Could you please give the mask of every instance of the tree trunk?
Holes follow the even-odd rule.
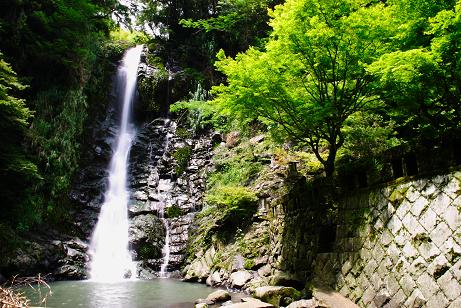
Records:
[[[329,150],[329,153],[326,161],[323,163],[325,170],[326,177],[328,177],[329,178],[333,176],[335,169],[335,162],[337,151],[336,147],[332,146]]]

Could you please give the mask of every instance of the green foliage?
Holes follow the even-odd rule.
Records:
[[[406,36],[402,43],[407,48],[383,55],[380,59],[367,68],[378,80],[378,92],[381,97],[391,108],[389,113],[399,125],[404,137],[408,139],[416,137],[421,137],[427,139],[435,138],[446,131],[458,129],[461,118],[461,80],[460,67],[461,59],[460,55],[461,11],[461,2],[447,1],[443,1],[427,6],[425,10],[420,10],[407,3],[405,9],[411,13],[407,17],[407,24],[414,25],[419,21],[425,21],[419,25],[424,42],[412,40]],[[426,3],[428,1],[417,1],[417,4]],[[418,33],[410,32],[412,36]]]
[[[192,133],[186,128],[182,127],[180,127],[176,129],[176,135],[182,139],[188,139],[192,137]]]
[[[80,150],[79,145],[79,139],[82,134],[86,117],[87,101],[85,96],[82,90],[70,91],[66,91],[55,89],[39,93],[35,102],[34,102],[38,112],[32,124],[34,134],[31,135],[32,141],[32,148],[38,156],[39,164],[44,171],[45,183],[49,190],[50,197],[53,199],[66,193],[70,185],[71,177],[76,169],[78,162]],[[59,106],[60,110],[55,109]]]
[[[370,95],[371,85],[365,66],[393,47],[391,38],[395,25],[389,17],[390,12],[381,4],[363,7],[361,1],[340,1],[292,0],[274,8],[270,24],[274,30],[263,52],[250,47],[247,52],[237,55],[235,59],[226,58],[222,52],[218,56],[217,68],[228,77],[228,86],[221,85],[213,90],[219,95],[214,101],[230,113],[242,113],[261,120],[274,130],[284,132],[288,138],[308,145],[325,167],[327,175],[333,174],[336,153],[344,142],[344,124],[355,112],[380,108],[378,97]],[[325,144],[329,147],[329,154],[326,160],[320,154],[320,150]]]
[[[198,83],[195,92],[190,94],[190,99],[187,101],[180,101],[170,105],[170,111],[176,115],[186,125],[191,128],[194,133],[196,132],[210,127],[216,129],[226,123],[225,119],[221,116],[215,106],[208,101],[209,95],[208,91],[205,90],[200,83]]]
[[[394,129],[394,123],[388,121],[384,121],[383,116],[372,113],[357,112],[346,121],[344,126],[345,142],[343,148],[338,154],[338,156],[349,156],[358,159],[366,157],[375,156],[387,150],[400,144],[400,140],[395,137],[396,133]]]
[[[6,264],[8,257],[11,253],[13,251],[20,246],[20,241],[13,229],[9,226],[4,224],[0,224],[0,266]]]
[[[144,243],[139,247],[138,252],[139,254],[141,259],[143,260],[147,260],[156,258],[160,257],[158,254],[158,249],[156,249],[152,244],[146,243]]]
[[[168,218],[176,218],[184,215],[184,211],[180,208],[178,206],[172,205],[174,206],[167,207],[167,213],[166,213]]]
[[[3,56],[0,52],[0,141],[0,176],[2,183],[0,190],[0,196],[2,200],[2,204],[0,214],[0,220],[7,220],[13,226],[17,225],[22,219],[26,225],[35,220],[34,207],[26,205],[28,193],[31,187],[37,184],[41,179],[36,165],[31,161],[22,145],[26,139],[27,129],[29,122],[32,117],[32,112],[25,106],[25,101],[12,95],[15,91],[19,91],[25,88],[18,80],[16,75],[9,64],[3,60]]]
[[[239,186],[225,186],[223,187],[216,187],[214,191],[209,193],[205,198],[206,202],[217,207],[218,209],[222,209],[230,212],[229,214],[239,215],[239,213],[245,211],[246,207],[258,200],[254,192],[248,188]]]
[[[226,48],[232,55],[237,51],[241,51],[246,49],[251,45],[257,44],[260,39],[265,37],[268,33],[267,20],[268,22],[267,10],[282,1],[266,0],[247,0],[247,1],[233,0],[227,1],[219,1],[215,15],[208,18],[195,20],[191,19],[181,19],[180,24],[185,27],[202,30],[212,37],[216,37],[217,40],[226,42]],[[219,48],[223,46],[215,46]]]
[[[255,265],[255,261],[252,259],[246,259],[243,265],[243,267],[248,270],[249,270],[253,269]]]
[[[192,152],[192,150],[190,146],[186,145],[186,146],[176,149],[176,150],[172,155],[175,160],[177,165],[175,170],[177,175],[182,175],[185,171],[188,165]]]
[[[222,146],[216,149],[213,159],[216,171],[209,175],[207,181],[208,187],[208,191],[212,191],[214,190],[219,191],[224,186],[235,186],[242,185],[246,186],[251,184],[262,170],[262,164],[255,158],[255,148],[247,143],[243,143],[231,151]]]

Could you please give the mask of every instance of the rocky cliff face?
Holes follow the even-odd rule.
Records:
[[[158,119],[150,123],[144,124],[138,133],[132,151],[130,162],[131,177],[130,185],[132,193],[129,209],[133,224],[130,230],[134,252],[134,259],[139,262],[139,272],[141,278],[151,278],[157,276],[161,265],[164,261],[164,256],[160,253],[165,243],[165,235],[168,228],[170,256],[167,269],[170,273],[178,270],[183,261],[188,237],[188,228],[196,212],[201,209],[202,197],[205,185],[205,177],[210,160],[211,146],[211,138],[185,138],[177,135],[175,122],[168,120]],[[137,238],[135,229],[143,229],[153,217],[158,221],[156,231],[152,229],[151,233],[156,233],[158,241],[150,241]],[[178,153],[187,153],[179,159]],[[138,221],[144,221],[144,223],[135,223]],[[140,246],[139,241],[145,243]]]
[[[183,82],[179,73],[165,74],[165,70],[149,66],[145,52],[139,70],[139,88],[140,92],[138,104],[143,106],[134,109],[137,126],[137,133],[130,152],[129,181],[131,196],[129,207],[130,225],[129,236],[133,259],[139,263],[138,273],[140,277],[149,278],[157,276],[161,266],[164,262],[164,249],[167,232],[169,243],[169,254],[168,271],[177,271],[183,262],[188,236],[188,228],[197,210],[201,209],[202,197],[211,150],[211,138],[205,136],[193,138],[186,128],[177,133],[175,122],[167,119],[168,101],[172,92],[176,97],[180,91],[174,87],[176,83],[180,87]],[[81,168],[77,173],[69,197],[73,206],[69,215],[74,223],[65,227],[66,232],[47,231],[30,238],[10,261],[9,268],[1,271],[7,276],[11,274],[30,275],[37,273],[51,273],[55,279],[87,279],[87,266],[89,259],[87,253],[89,240],[96,224],[107,186],[108,168],[112,153],[112,146],[116,139],[119,120],[115,97],[111,94],[107,108],[100,108],[100,113],[89,127],[86,147],[83,151],[80,164]]]

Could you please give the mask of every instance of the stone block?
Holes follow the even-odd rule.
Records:
[[[391,296],[387,290],[383,288],[378,293],[374,298],[373,303],[378,307],[382,307],[391,300]]]
[[[407,200],[404,200],[398,207],[396,211],[396,215],[401,219],[403,219],[410,210],[412,208],[412,204]]]
[[[450,205],[451,201],[451,199],[445,194],[443,193],[439,193],[431,202],[430,207],[435,211],[437,215],[442,216],[442,215],[446,208]]]
[[[369,277],[371,277],[373,273],[374,273],[378,266],[378,265],[374,259],[370,259],[365,266],[364,271],[365,274]]]
[[[426,272],[427,267],[427,263],[424,259],[423,257],[419,256],[412,262],[408,270],[410,274],[414,277],[419,277],[419,275],[425,272]]]
[[[461,255],[461,246],[455,241],[453,237],[450,237],[440,248],[440,249],[447,259],[447,260],[451,262],[455,262]]]
[[[415,289],[411,295],[404,304],[404,307],[410,307],[415,308],[424,307],[424,306],[427,301],[427,300],[421,292],[420,290],[416,289]]]
[[[427,232],[430,232],[436,227],[438,218],[437,217],[436,213],[430,208],[429,207],[425,213],[424,213],[419,221],[423,227]]]
[[[439,247],[441,247],[444,243],[452,234],[452,232],[446,223],[442,222],[443,223],[438,224],[436,228],[431,232],[430,237],[433,242]]]
[[[432,183],[438,187],[440,188],[444,186],[448,183],[449,179],[447,175],[439,175],[433,178],[432,179]]]
[[[396,294],[392,296],[391,300],[383,307],[385,308],[401,308],[406,299],[406,296],[404,292],[400,289]]]
[[[348,274],[352,267],[352,263],[351,260],[346,260],[341,268],[341,272],[344,276]]]
[[[393,272],[389,273],[387,277],[384,278],[384,283],[385,281],[386,288],[391,296],[392,297],[400,290],[400,286],[398,282],[395,277],[396,275],[396,273],[391,273]]]
[[[375,232],[381,232],[383,230],[384,226],[384,221],[383,223],[382,219],[378,218],[374,224],[373,223],[373,228]]]
[[[371,285],[371,283],[367,277],[368,276],[363,273],[358,277],[357,282],[358,280],[359,289],[363,291],[362,292]]]
[[[460,308],[461,306],[461,298],[459,298],[455,300],[447,307],[450,308]]]
[[[403,291],[408,298],[416,288],[416,284],[413,279],[409,274],[404,274],[402,278],[400,279],[399,283]]]
[[[359,251],[360,255],[363,260],[368,260],[372,258],[372,250],[369,248],[364,248]]]
[[[420,196],[420,192],[419,191],[415,189],[414,185],[410,186],[405,195],[405,198],[412,203],[416,201],[416,199]]]
[[[429,203],[427,199],[423,196],[419,196],[421,197],[417,198],[413,204],[413,205],[410,210],[412,214],[416,217],[419,217],[421,214],[427,207]]]
[[[395,271],[397,271],[400,273],[407,272],[410,267],[411,264],[408,261],[404,256],[403,256],[398,259],[398,260],[395,264]]]
[[[371,302],[373,302],[374,298],[376,294],[376,292],[373,287],[373,286],[370,285],[364,292],[362,298],[362,300],[366,307],[368,307]]]
[[[345,284],[339,291],[339,293],[345,297],[348,297],[351,291],[347,284]]]
[[[451,268],[450,270],[457,281],[461,281],[461,259],[459,259]]]
[[[457,207],[459,211],[460,209],[461,211],[461,195],[459,196],[453,200],[452,204],[450,205]]]
[[[431,182],[429,182],[424,188],[421,192],[422,195],[429,199],[432,199],[435,195],[438,190],[435,184]]]
[[[379,264],[377,271],[381,278],[382,277],[387,277],[392,267],[392,263],[389,257],[384,257],[382,261]]]
[[[443,219],[448,225],[452,231],[454,231],[458,229],[461,225],[461,218],[460,211],[454,206],[448,206],[441,216]]]
[[[382,245],[387,247],[392,242],[394,237],[390,232],[389,230],[384,230],[381,236],[380,241]]]
[[[454,177],[452,177],[446,186],[443,187],[442,191],[449,196],[454,196],[458,194],[459,195],[461,191],[460,182],[461,181]]]
[[[389,215],[388,217],[393,215],[394,214],[396,210],[394,206],[390,201],[387,205],[387,211],[383,212],[383,214],[385,214]]]
[[[418,250],[415,248],[411,242],[407,242],[402,251],[405,257],[410,260],[415,258],[418,254]]]
[[[377,272],[374,272],[369,278],[371,285],[371,286],[375,291],[376,294],[382,286],[383,284],[383,282],[380,276]]]
[[[429,299],[426,304],[426,307],[430,307],[445,308],[449,305],[449,302],[445,296],[442,292],[438,292]]]
[[[448,300],[452,301],[460,297],[461,293],[461,288],[460,283],[448,270],[444,275],[437,280],[437,282],[441,289],[443,293],[444,293]]]
[[[416,282],[418,287],[418,288],[424,296],[426,298],[430,298],[439,291],[439,287],[436,283],[434,279],[427,273],[423,273],[423,275],[422,273]]]
[[[425,241],[420,244],[418,248],[419,253],[425,260],[429,261],[433,259],[441,253],[441,251],[433,242]]]
[[[408,213],[404,218],[402,221],[402,222],[404,226],[409,232],[412,236],[413,237],[414,237],[419,234],[425,233],[426,231],[420,224],[416,218],[410,213]]]
[[[397,263],[401,256],[402,250],[398,248],[396,244],[394,243],[393,243],[388,247],[387,252],[387,254],[391,259],[394,264],[398,264]]]
[[[351,273],[349,273],[345,278],[346,285],[348,288],[353,289],[357,287],[356,277]]]
[[[378,242],[376,244],[372,251],[372,258],[378,263],[380,263],[382,259],[383,259],[385,255],[385,251]]]
[[[396,216],[392,216],[389,221],[387,225],[387,227],[393,235],[396,235],[399,231],[402,226],[402,223],[400,219]]]
[[[430,263],[427,269],[428,273],[435,277],[438,277],[446,271],[448,270],[451,265],[444,255],[439,255]]]

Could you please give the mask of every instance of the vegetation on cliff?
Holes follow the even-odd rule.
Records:
[[[225,118],[234,125],[214,125],[221,128],[235,129],[258,123],[259,127],[272,133],[276,140],[288,141],[313,153],[329,177],[335,173],[335,162],[342,156],[359,157],[375,155],[402,143],[413,145],[459,131],[460,92],[459,88],[459,26],[460,2],[444,1],[429,5],[424,1],[341,1],[289,0],[269,11],[271,32],[266,39],[231,58],[224,54],[234,55],[235,51],[224,48],[217,54],[216,69],[224,74],[225,82],[214,87],[207,101],[180,103],[176,109],[188,108],[195,114],[202,112],[212,123]],[[217,19],[193,21],[184,21],[185,25],[206,30],[212,28]]]
[[[85,127],[104,109],[115,61],[119,59],[126,48],[140,37],[128,37],[117,30],[111,16],[117,9],[119,13],[126,11],[115,1],[104,2],[87,0],[75,1],[60,0],[56,1],[8,1],[0,5],[0,38],[2,42],[0,58],[0,90],[2,129],[0,166],[2,185],[0,195],[3,201],[0,218],[2,257],[0,263],[4,261],[13,246],[20,243],[15,234],[28,231],[44,223],[56,223],[65,228],[63,222],[69,218],[69,201],[67,196],[74,173],[77,169],[86,134]]]

